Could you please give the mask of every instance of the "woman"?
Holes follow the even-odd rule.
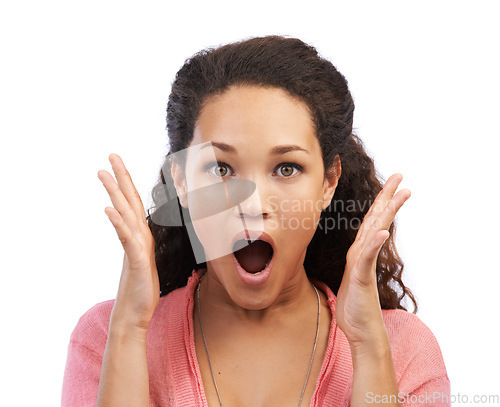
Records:
[[[383,187],[360,139],[351,132],[354,106],[345,78],[310,46],[295,38],[266,36],[201,51],[188,60],[176,75],[166,112],[170,148],[153,195],[156,206],[145,216],[143,204],[119,155],[109,155],[116,180],[103,169],[98,174],[114,205],[105,209],[125,250],[122,274],[116,299],[97,304],[82,317],[73,332],[69,349],[62,396],[64,406],[228,406],[449,405],[450,385],[440,348],[431,330],[401,304],[406,295],[418,308],[412,292],[401,281],[403,266],[394,245],[395,215],[411,193],[406,189],[396,192],[403,175],[393,174]],[[178,197],[172,207],[172,187]]]

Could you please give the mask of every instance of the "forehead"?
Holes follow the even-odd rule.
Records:
[[[315,128],[310,111],[307,105],[302,101],[280,88],[266,88],[258,86],[240,85],[231,87],[222,94],[209,97],[204,103],[195,126],[194,133],[196,144],[216,139],[225,138],[225,141],[235,143],[239,138],[258,137],[260,141],[267,141],[275,143],[300,142],[310,149],[316,140]]]

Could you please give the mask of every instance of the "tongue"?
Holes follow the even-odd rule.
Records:
[[[268,261],[273,256],[273,250],[270,244],[266,242],[259,240],[250,243],[246,246],[241,249],[237,250],[234,254],[239,263],[247,272],[252,273],[256,273],[264,269]]]

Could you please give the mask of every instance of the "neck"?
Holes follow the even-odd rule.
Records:
[[[302,266],[285,282],[275,281],[264,290],[256,291],[256,295],[262,298],[258,305],[247,306],[245,295],[251,296],[253,292],[243,293],[231,288],[230,284],[221,282],[210,263],[207,263],[207,270],[204,274],[200,286],[200,305],[205,315],[214,315],[223,320],[230,322],[236,321],[240,324],[255,326],[273,325],[290,318],[296,319],[301,313],[306,312],[310,313],[312,307],[317,307],[317,297],[315,291],[307,277],[304,267]]]

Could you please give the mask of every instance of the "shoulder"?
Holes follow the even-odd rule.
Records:
[[[97,303],[85,312],[79,319],[70,337],[70,342],[76,343],[92,350],[96,351],[100,349],[104,350],[107,338],[110,318],[115,300],[113,299]]]
[[[112,310],[116,299],[111,299],[96,304],[87,310],[79,319],[71,335],[70,341],[84,346],[99,353],[103,352],[106,344],[111,316]],[[159,329],[164,326],[167,320],[176,319],[177,313],[181,318],[183,307],[187,300],[186,291],[186,287],[181,287],[160,298],[158,306],[153,316],[149,331],[151,331],[150,336],[154,336],[157,328]]]
[[[395,309],[393,310],[382,310],[384,322],[388,333],[396,376],[399,383],[407,383],[408,388],[415,388],[427,382],[438,379],[448,381],[447,372],[439,343],[432,331],[417,315],[404,310]]]
[[[384,322],[388,333],[391,344],[399,348],[405,348],[405,350],[413,349],[417,351],[424,348],[431,348],[435,350],[439,349],[439,345],[435,336],[429,327],[416,315],[407,311],[399,309],[394,309],[390,310],[382,310]]]

